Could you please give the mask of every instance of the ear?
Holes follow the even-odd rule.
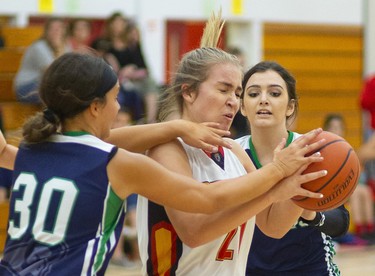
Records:
[[[295,100],[293,99],[289,101],[286,113],[286,117],[287,117],[291,116],[294,112],[295,108]]]
[[[101,103],[97,100],[95,100],[90,104],[89,109],[91,115],[96,118],[97,117],[99,117],[101,108]]]
[[[181,88],[182,90],[182,96],[184,100],[185,101],[189,103],[193,103],[196,98],[197,94],[196,92],[192,90],[188,84],[182,84]]]

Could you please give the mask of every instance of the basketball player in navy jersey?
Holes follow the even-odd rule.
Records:
[[[341,275],[333,260],[334,250],[331,238],[346,234],[349,224],[349,213],[343,206],[333,210],[324,212],[317,212],[305,210],[297,222],[282,239],[273,239],[265,234],[256,226],[248,260],[246,275],[255,275],[277,276],[281,275],[296,276],[302,275],[307,276],[330,276]],[[258,169],[272,161],[274,156],[272,148],[282,138],[287,140],[286,147],[301,135],[287,130],[287,126],[297,114],[298,106],[298,98],[296,94],[295,80],[289,72],[277,63],[264,61],[257,64],[245,73],[243,84],[244,89],[241,108],[242,113],[247,119],[251,128],[251,135],[247,135],[236,140],[246,151],[254,164]]]
[[[118,239],[121,230],[124,213],[124,199],[133,192],[147,197],[156,202],[189,212],[211,213],[245,203],[251,199],[253,190],[249,183],[255,178],[261,180],[267,177],[266,186],[271,187],[284,177],[290,175],[300,167],[322,159],[318,156],[304,157],[308,150],[305,146],[320,132],[315,130],[300,140],[292,150],[298,158],[290,158],[290,151],[280,151],[275,161],[266,168],[240,178],[223,181],[210,185],[202,185],[194,180],[171,172],[144,155],[132,153],[102,141],[109,136],[111,127],[119,109],[117,99],[119,84],[116,75],[108,64],[100,58],[76,53],[68,53],[55,60],[44,74],[40,89],[40,96],[47,108],[28,120],[23,128],[23,142],[18,150],[6,143],[0,132],[0,166],[14,170],[8,226],[8,234],[3,257],[0,263],[0,275],[103,275]],[[319,195],[294,187],[303,196],[319,197]],[[320,172],[308,175],[305,179],[314,179],[324,174]],[[307,148],[317,148],[320,142],[311,144]]]

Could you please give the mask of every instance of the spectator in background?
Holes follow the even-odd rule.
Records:
[[[360,95],[360,105],[362,109],[363,113],[363,138],[365,142],[364,148],[367,148],[373,144],[373,142],[369,141],[374,139],[372,138],[375,128],[375,73],[366,78]],[[375,193],[375,160],[371,160],[365,155],[372,154],[371,150],[367,152],[361,152],[366,160],[365,169],[367,176],[367,180],[368,184],[372,189]],[[375,159],[375,156],[372,158],[370,159]]]
[[[360,96],[360,105],[363,111],[364,124],[363,127],[364,131],[363,136],[365,143],[361,145],[357,152],[361,162],[364,164],[364,168],[366,179],[360,179],[361,182],[366,182],[365,186],[359,184],[361,190],[358,192],[362,191],[362,199],[366,196],[365,202],[370,202],[370,198],[372,203],[370,208],[369,203],[364,204],[366,205],[365,217],[359,216],[359,220],[366,225],[361,225],[360,221],[356,222],[356,232],[366,239],[370,240],[370,243],[374,243],[375,239],[374,218],[374,209],[375,183],[375,136],[374,132],[375,128],[375,74],[372,74],[365,79]],[[362,190],[366,188],[366,192]],[[355,200],[354,204],[356,204]]]
[[[332,114],[327,114],[324,120],[323,125],[323,129],[327,131],[331,132],[339,136],[344,137],[345,137],[346,128],[345,121],[342,115],[335,113],[330,113]]]
[[[354,233],[348,233],[342,237],[337,238],[336,241],[344,245],[352,245],[359,246],[368,245],[369,241],[366,239],[364,239],[362,228],[365,229],[362,225],[364,226],[366,221],[366,227],[367,224],[372,225],[372,232],[374,227],[373,220],[373,202],[371,196],[371,191],[367,183],[367,175],[365,170],[362,170],[358,184],[355,190],[350,198],[349,204],[351,216],[355,226]],[[330,132],[345,138],[346,126],[344,118],[341,114],[336,113],[326,114],[323,124],[323,129]]]
[[[369,112],[371,116],[370,126],[366,126],[369,127],[373,130],[375,129],[375,75],[369,77],[365,80],[363,88],[360,97],[360,105],[363,110]]]
[[[116,57],[119,69],[118,72],[119,80],[122,86],[121,90],[125,95],[127,91],[135,91],[138,93],[138,97],[142,100],[144,108],[142,120],[147,123],[153,122],[156,120],[157,102],[159,91],[158,87],[150,76],[144,59],[139,41],[139,33],[135,24],[131,22],[120,13],[116,12],[111,15],[107,20],[105,26],[105,38],[112,44],[108,52]],[[138,117],[135,121],[140,121]]]
[[[121,105],[121,109],[119,115],[124,119],[126,113],[127,119],[129,124],[134,124],[143,117],[143,102],[141,98],[138,94],[134,89],[126,89],[123,87],[121,87],[118,97],[119,104]],[[114,70],[115,72],[119,72],[119,65],[115,56],[108,51],[111,47],[111,43],[107,40],[103,38],[99,38],[94,40],[91,46],[96,51],[96,55],[103,58]]]
[[[68,42],[72,50],[77,51],[84,52],[88,52],[92,51],[89,46],[91,41],[91,23],[88,19],[78,18],[73,20],[69,23],[68,30]]]
[[[25,102],[39,104],[41,103],[38,93],[38,91],[42,75],[48,66],[57,58],[63,54],[71,50],[66,42],[66,26],[64,20],[57,18],[51,18],[45,23],[43,36],[27,48],[22,59],[20,67],[16,75],[14,83],[17,99],[21,102]]]
[[[126,47],[123,58],[120,62],[122,68],[119,73],[120,81],[126,86],[134,87],[141,95],[145,105],[146,115],[146,122],[151,123],[156,121],[157,107],[157,103],[159,95],[159,89],[156,83],[151,76],[141,49],[139,29],[134,22],[128,22],[128,23],[125,29]]]

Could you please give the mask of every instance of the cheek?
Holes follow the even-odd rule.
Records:
[[[120,109],[120,105],[116,100],[116,103],[113,109],[113,115],[116,117]]]
[[[242,108],[244,112],[248,115],[250,115],[252,111],[256,110],[255,109],[256,104],[253,99],[252,101],[250,98],[245,98],[242,103]]]

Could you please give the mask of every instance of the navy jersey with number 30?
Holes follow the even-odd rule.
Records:
[[[3,258],[0,264],[0,275],[103,275],[121,231],[124,214],[124,202],[112,190],[108,179],[106,166],[118,149],[91,135],[84,134],[77,136],[53,135],[48,142],[28,145],[21,145],[16,159],[12,192],[10,203],[8,234]]]

